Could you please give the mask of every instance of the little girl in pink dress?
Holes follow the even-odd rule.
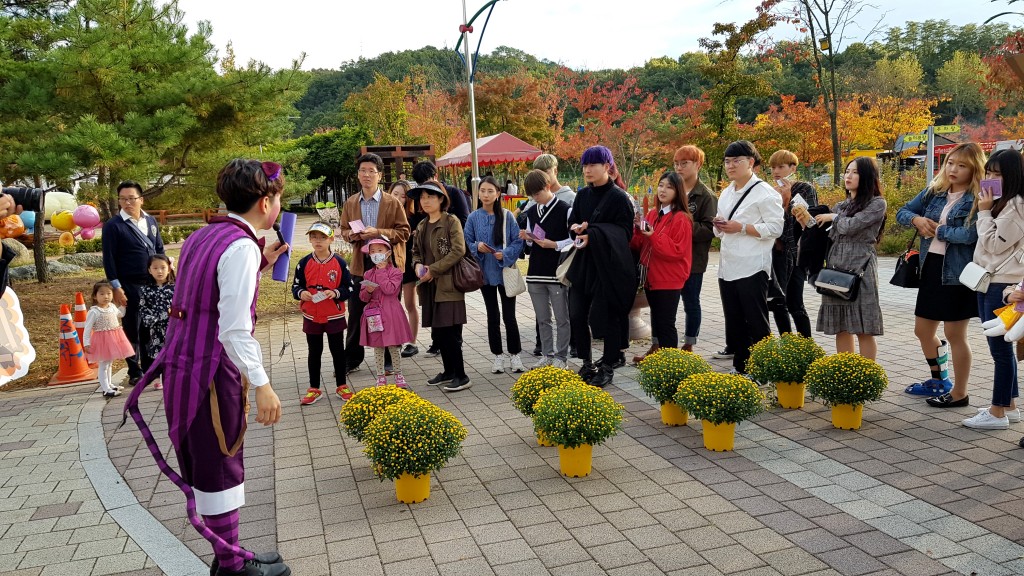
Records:
[[[89,361],[98,363],[98,378],[103,395],[108,398],[119,396],[123,387],[111,384],[113,360],[125,359],[134,355],[135,351],[122,329],[120,320],[125,314],[125,308],[113,305],[113,288],[109,282],[101,281],[94,285],[92,293],[93,306],[88,312],[84,329],[84,349]]]
[[[360,339],[360,344],[374,348],[377,367],[377,386],[386,385],[387,381],[384,366],[384,349],[389,348],[394,368],[396,385],[403,388],[407,386],[401,367],[400,346],[413,340],[405,310],[398,299],[402,286],[403,270],[392,265],[391,256],[391,245],[386,238],[376,238],[371,240],[363,247],[363,251],[369,255],[374,266],[364,272],[364,279],[360,288],[359,298],[367,304],[363,312]]]

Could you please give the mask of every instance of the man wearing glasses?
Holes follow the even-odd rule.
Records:
[[[405,244],[411,235],[405,208],[400,201],[390,194],[384,194],[379,185],[384,167],[382,159],[377,154],[367,153],[356,160],[358,178],[361,191],[347,199],[341,212],[341,234],[343,239],[352,245],[352,259],[350,266],[353,282],[357,289],[353,291],[348,304],[349,317],[347,322],[348,334],[345,342],[347,373],[358,369],[364,358],[364,350],[360,343],[361,319],[366,303],[360,299],[358,288],[365,270],[373,267],[368,255],[361,253],[362,246],[371,239],[384,237],[390,242],[395,266],[404,270],[406,253]]]
[[[128,367],[129,385],[135,385],[148,367],[142,365],[140,351],[147,340],[146,335],[140,328],[139,306],[142,287],[149,282],[148,266],[150,257],[156,254],[164,254],[164,245],[156,220],[142,210],[144,199],[141,185],[133,181],[124,181],[119,184],[117,190],[120,212],[105,223],[102,230],[102,240],[103,262],[106,275],[113,287],[115,304],[126,307],[126,314],[123,320],[124,332],[135,350],[135,356],[126,359]]]

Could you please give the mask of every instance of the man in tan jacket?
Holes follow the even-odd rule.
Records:
[[[341,214],[341,234],[343,239],[352,245],[353,252],[350,268],[355,288],[349,300],[348,334],[346,340],[346,355],[347,373],[358,369],[364,358],[364,350],[360,343],[361,319],[365,305],[359,297],[359,284],[363,279],[364,270],[372,266],[367,255],[362,254],[361,248],[368,241],[374,238],[385,237],[390,242],[395,266],[404,270],[406,253],[405,244],[410,238],[410,228],[404,206],[392,195],[384,193],[379,186],[384,165],[382,159],[376,154],[368,153],[359,157],[356,162],[361,192],[346,199]],[[352,231],[354,222],[359,231]]]

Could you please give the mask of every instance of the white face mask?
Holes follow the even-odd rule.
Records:
[[[379,264],[387,260],[389,254],[385,253],[374,253],[369,255],[371,260],[374,264]]]

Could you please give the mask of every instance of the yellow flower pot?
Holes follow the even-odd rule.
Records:
[[[779,405],[783,408],[790,409],[798,409],[804,407],[806,387],[804,383],[790,382],[775,382],[778,401]]]
[[[560,468],[562,474],[571,477],[584,477],[590,474],[592,467],[592,445],[585,444],[575,448],[568,448],[558,445]]]
[[[556,445],[548,439],[546,435],[541,431],[537,429],[536,434],[537,441],[539,446],[544,447],[552,447]]]
[[[860,428],[862,424],[863,408],[863,404],[852,405],[850,404],[838,404],[831,407],[832,420],[833,426],[838,429],[855,430]]]
[[[429,472],[418,476],[414,476],[407,473],[404,473],[394,481],[396,494],[398,501],[409,504],[421,502],[430,497],[430,476]]]
[[[679,426],[686,425],[688,420],[688,412],[672,401],[667,401],[661,405],[661,419],[664,424],[671,426]]]
[[[714,424],[706,420],[702,420],[702,425],[704,444],[706,449],[713,451],[732,451],[734,447],[735,431],[736,423],[732,422],[728,423]]]

